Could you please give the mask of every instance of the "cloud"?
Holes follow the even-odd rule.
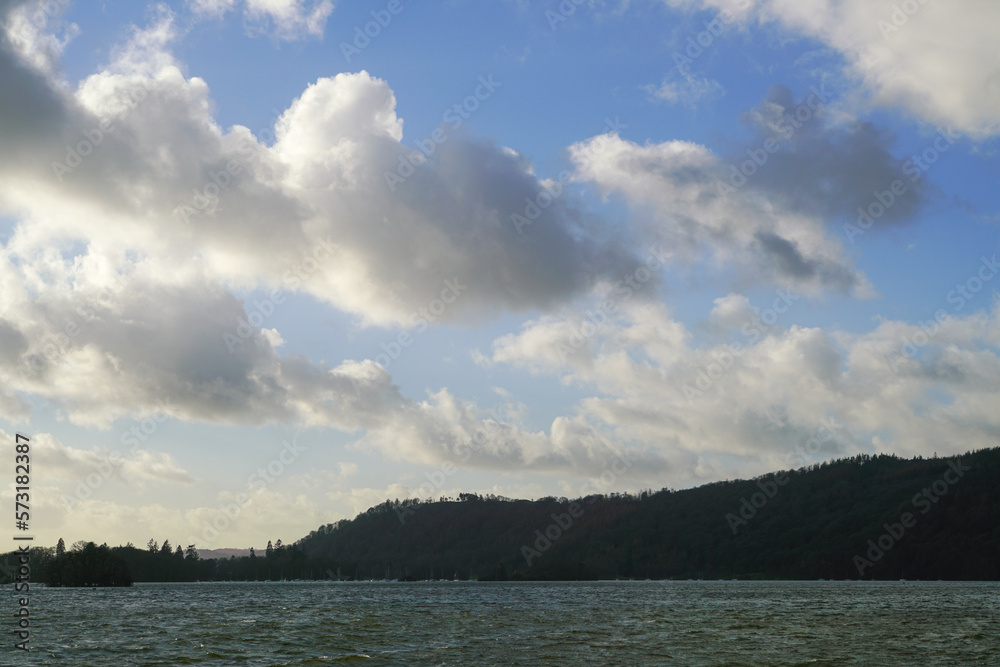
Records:
[[[704,146],[684,141],[672,141],[641,146],[610,133],[572,145],[569,154],[576,167],[575,179],[594,185],[603,194],[620,196],[635,210],[641,232],[650,243],[670,248],[679,261],[692,263],[706,254],[719,266],[726,265],[741,269],[746,280],[764,280],[813,293],[829,289],[865,296],[871,292],[867,279],[850,264],[840,243],[825,232],[823,218],[814,212],[800,210],[776,197],[763,196],[761,189],[744,177],[736,182],[740,187],[730,186],[734,165],[729,165]]]
[[[745,22],[774,23],[793,33],[816,39],[839,52],[844,58],[846,71],[869,96],[873,104],[897,108],[936,126],[952,126],[959,132],[981,140],[1000,133],[1000,69],[993,46],[996,28],[1000,21],[1000,5],[990,0],[958,0],[946,3],[917,1],[894,3],[852,0],[665,0],[668,5],[680,8],[707,8],[730,11]]]
[[[248,501],[242,504],[237,518],[231,522],[223,508],[234,501],[234,494],[220,494],[217,505],[204,505],[188,509],[181,509],[154,502],[125,504],[118,501],[86,499],[69,507],[60,501],[46,502],[44,498],[60,498],[56,487],[37,487],[41,501],[33,503],[33,520],[45,529],[39,530],[52,545],[61,536],[69,544],[79,539],[102,540],[112,545],[134,541],[142,549],[146,538],[169,540],[174,546],[194,543],[201,547],[254,546],[259,548],[262,535],[282,538],[290,542],[311,529],[329,520],[329,510],[302,495],[255,488]],[[222,533],[205,530],[220,516],[227,518]],[[289,517],[296,517],[295,522],[289,523]]]
[[[468,322],[499,310],[552,310],[634,272],[638,264],[627,244],[574,205],[568,193],[557,198],[521,231],[509,219],[545,191],[525,157],[456,131],[394,189],[387,181],[410,156],[389,84],[362,72],[321,79],[304,91],[277,120],[271,138],[238,125],[224,130],[214,121],[208,85],[198,78],[186,78],[167,50],[175,31],[170,13],[161,13],[148,28],[137,30],[106,67],[66,93],[45,73],[22,68],[17,54],[2,53],[21,98],[37,105],[20,159],[1,162],[0,202],[21,220],[0,261],[7,296],[0,317],[17,325],[4,332],[13,350],[0,370],[12,390],[45,397],[79,424],[106,426],[123,415],[151,412],[163,401],[174,418],[222,423],[290,422],[366,432],[358,445],[413,460],[432,461],[468,454],[469,466],[509,470],[527,466],[553,471],[599,472],[623,447],[585,415],[556,418],[546,434],[513,423],[493,424],[483,411],[441,389],[424,402],[405,399],[384,369],[369,361],[346,361],[332,368],[276,353],[282,333],[268,326],[237,329],[257,305],[236,300],[232,288],[300,291],[357,316],[360,323],[420,327],[435,321]],[[723,167],[705,148],[679,142],[643,148],[606,134],[572,149],[581,178],[686,219],[649,234],[677,252],[712,240],[719,256],[747,251],[775,277],[822,288],[856,289],[864,283],[812,218],[794,211],[772,210],[746,195],[728,203],[713,193],[714,177]],[[669,465],[655,453],[640,453],[651,472]],[[660,342],[648,351],[667,361],[676,346]],[[624,340],[653,333],[636,324]]]
[[[58,69],[59,61],[65,48],[72,39],[79,35],[79,29],[76,24],[63,22],[61,15],[69,2],[45,2],[41,0],[0,3],[0,21],[3,25],[2,35],[13,52],[19,53],[25,64],[39,71],[54,74]]]
[[[693,108],[702,100],[715,101],[724,96],[725,90],[718,81],[706,78],[697,78],[687,72],[681,81],[672,81],[665,78],[658,86],[651,84],[642,88],[652,100],[665,101],[671,103],[680,103]]]
[[[759,309],[752,306],[748,298],[742,294],[730,293],[723,297],[717,298],[713,301],[714,305],[709,315],[708,321],[711,327],[717,331],[722,332],[738,331],[743,324],[759,313]]]
[[[655,453],[623,445],[581,417],[556,417],[548,432],[529,431],[516,421],[496,421],[487,411],[457,399],[445,389],[432,395],[429,400],[414,404],[396,413],[379,429],[369,432],[357,445],[362,448],[379,451],[393,458],[432,464],[451,461],[456,465],[499,471],[561,472],[576,475],[598,475],[615,457],[626,456],[640,462],[646,474],[655,475],[667,469],[668,462]]]
[[[16,140],[24,152],[1,162],[0,206],[23,221],[9,249],[23,256],[59,240],[82,242],[147,259],[184,263],[196,257],[205,278],[244,289],[281,287],[306,292],[371,324],[416,326],[420,314],[454,284],[463,286],[461,296],[439,316],[442,321],[456,321],[497,311],[543,308],[588,290],[599,279],[634,268],[636,262],[621,239],[609,238],[564,195],[521,234],[510,218],[545,192],[528,162],[514,152],[455,132],[430,161],[393,189],[386,181],[414,151],[403,144],[402,122],[395,114],[395,97],[387,83],[362,72],[317,80],[279,117],[269,145],[241,125],[224,130],[215,123],[207,84],[198,78],[186,79],[164,48],[172,33],[169,15],[151,27],[137,32],[108,68],[85,79],[71,96],[40,74],[27,72],[8,51],[3,57],[20,78],[11,82],[11,94],[20,101]],[[302,280],[288,277],[319,244],[325,244],[326,261]]]
[[[105,428],[122,416],[159,411],[178,419],[230,424],[284,422],[368,432],[374,447],[387,440],[382,432],[397,427],[418,434],[438,429],[449,409],[445,400],[422,404],[404,398],[385,370],[371,361],[345,361],[333,367],[275,353],[282,333],[262,321],[277,305],[236,299],[232,291],[301,292],[356,316],[359,324],[425,328],[436,322],[471,322],[500,310],[519,311],[562,303],[638,266],[624,241],[609,236],[566,195],[557,199],[521,232],[509,220],[545,191],[525,157],[457,131],[393,191],[386,180],[409,155],[389,84],[363,72],[320,79],[295,100],[270,129],[222,128],[214,121],[207,83],[186,77],[167,49],[176,35],[173,16],[163,8],[148,27],[134,30],[107,66],[71,89],[8,48],[0,50],[0,74],[13,101],[0,115],[7,150],[0,152],[0,209],[17,220],[16,231],[0,251],[0,343],[0,374],[7,392],[0,404],[7,418],[23,418],[29,409],[19,394],[42,397],[74,424]],[[496,444],[496,459],[508,455],[569,467],[588,464],[588,450],[557,452],[570,444],[542,439],[540,451],[524,450],[524,435]],[[470,411],[462,428],[472,428],[475,412]]]
[[[31,437],[32,458],[37,464],[41,483],[49,483],[53,480],[67,480],[73,483],[83,483],[93,474],[102,481],[113,478],[128,484],[134,484],[146,481],[157,481],[171,483],[192,484],[196,481],[170,454],[139,449],[125,453],[98,448],[86,449],[75,448],[65,444],[50,434],[38,433]]]
[[[270,32],[279,39],[294,40],[310,37],[322,37],[328,19],[334,8],[334,3],[330,0],[316,0],[312,2],[305,0],[245,0],[241,2],[234,0],[188,0],[188,5],[196,17],[218,19],[242,6],[244,18],[251,33]]]
[[[571,314],[527,322],[519,332],[496,339],[491,361],[554,377],[591,395],[579,401],[572,419],[587,423],[616,442],[632,442],[649,447],[649,455],[671,462],[661,479],[688,486],[707,480],[797,467],[862,452],[888,451],[911,456],[995,446],[1000,420],[992,406],[1000,397],[1000,300],[990,310],[961,317],[941,313],[937,324],[884,321],[867,333],[854,334],[793,325],[790,318],[773,324],[743,296],[731,294],[717,300],[709,319],[730,332],[722,341],[694,346],[692,338],[664,304],[630,301],[608,322],[594,329],[587,346],[579,346],[577,354],[560,356],[555,349],[570,342],[568,336],[561,340],[552,332],[578,330]]]
[[[575,144],[568,149],[576,180],[594,186],[601,194],[621,197],[632,209],[642,239],[670,248],[679,262],[693,263],[706,256],[720,266],[734,267],[745,281],[768,281],[814,294],[829,289],[865,297],[874,293],[866,278],[850,263],[839,241],[826,231],[835,224],[856,220],[858,208],[868,209],[881,193],[897,186],[893,202],[879,219],[879,227],[913,221],[932,187],[906,172],[904,162],[892,155],[893,135],[868,122],[828,120],[827,107],[833,94],[823,84],[796,101],[789,89],[774,85],[760,105],[745,112],[741,119],[751,134],[714,152],[702,145],[677,140],[639,145],[610,132]]]
[[[176,419],[228,424],[287,422],[360,433],[356,447],[433,465],[450,459],[480,469],[595,475],[614,457],[627,453],[650,480],[681,482],[723,476],[743,463],[770,467],[787,448],[809,437],[821,416],[833,414],[863,432],[881,423],[903,447],[922,452],[947,424],[969,445],[984,442],[996,424],[982,390],[995,378],[994,327],[971,318],[943,325],[932,353],[892,369],[882,355],[909,325],[887,323],[862,338],[785,325],[763,331],[695,406],[683,387],[726,353],[722,343],[693,348],[690,334],[649,291],[620,302],[621,312],[600,321],[568,311],[567,306],[614,295],[616,281],[641,269],[631,229],[620,231],[580,207],[568,188],[553,198],[524,155],[465,133],[467,128],[446,120],[431,159],[416,159],[389,84],[363,71],[319,79],[296,98],[270,128],[220,127],[206,81],[187,76],[168,50],[175,33],[173,16],[163,9],[150,26],[135,30],[106,66],[73,88],[6,41],[0,47],[0,81],[10,102],[0,109],[0,212],[18,221],[0,253],[0,415],[23,419],[30,409],[23,396],[41,397],[72,423],[105,428],[122,416],[160,411]],[[636,237],[683,266],[703,259],[808,295],[833,290],[866,296],[872,288],[825,229],[899,167],[887,151],[892,139],[866,123],[835,127],[823,123],[822,106],[810,106],[816,121],[783,135],[779,121],[803,104],[777,88],[744,118],[754,138],[726,152],[679,140],[641,145],[608,133],[571,146],[575,180],[631,205]],[[519,412],[505,421],[441,388],[420,401],[404,397],[386,370],[371,360],[347,360],[331,365],[277,352],[285,336],[267,317],[279,304],[277,291],[302,294],[354,316],[358,326],[426,327],[443,322],[465,325],[506,312],[540,312],[522,330],[496,340],[489,363],[512,365],[595,391],[572,414],[554,417],[546,430],[526,426]],[[741,317],[759,314],[747,300],[730,294],[709,315],[720,336],[735,336]],[[131,461],[137,475],[159,479],[186,474],[171,459],[145,452]],[[731,174],[770,138],[779,148],[743,184],[733,184]],[[55,447],[53,457],[66,471],[90,466],[92,453]],[[901,223],[919,209],[923,192],[915,189],[885,219]],[[829,454],[860,451],[871,444],[842,434],[826,445]],[[942,383],[955,398],[945,406],[920,399]],[[510,221],[534,202],[539,211],[522,229]],[[149,507],[142,519],[155,519],[163,508]],[[266,6],[289,13],[294,2]]]
[[[760,161],[760,150],[770,140],[778,143],[779,149],[767,153],[767,159],[748,179],[748,186],[759,190],[789,210],[830,220],[841,218],[856,219],[856,208],[869,206],[878,192],[887,191],[896,179],[905,184],[905,190],[879,219],[879,226],[912,221],[921,210],[929,190],[925,180],[917,179],[904,170],[904,162],[892,155],[894,135],[872,123],[859,121],[826,122],[827,104],[832,104],[832,94],[823,83],[798,101],[790,90],[779,84],[770,88],[760,105],[744,113],[742,120],[753,136],[725,156],[727,160],[745,172],[750,170],[744,162],[755,157]]]

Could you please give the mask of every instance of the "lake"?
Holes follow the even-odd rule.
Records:
[[[422,583],[336,582],[141,584],[129,589],[32,589],[32,652],[14,651],[11,616],[5,611],[4,665],[316,665],[337,664],[402,665],[879,665],[1000,665],[1000,582],[856,582],[610,581],[542,583],[430,582]]]

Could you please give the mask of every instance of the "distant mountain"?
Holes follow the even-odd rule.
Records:
[[[197,549],[198,554],[200,559],[218,559],[220,558],[227,559],[234,555],[238,558],[249,556],[251,548],[242,549],[230,548],[221,548],[219,549]],[[261,550],[254,548],[255,552]]]
[[[552,498],[530,501],[462,494],[458,499],[439,502],[387,501],[352,519],[321,527],[293,545],[307,557],[338,563],[344,578],[598,579],[603,578],[1000,579],[1000,447],[946,459],[902,459],[892,455],[863,455],[753,479],[719,482],[688,490],[589,497],[575,501]]]

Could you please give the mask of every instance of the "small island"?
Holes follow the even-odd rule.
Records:
[[[126,563],[122,557],[114,552],[105,544],[98,546],[90,541],[77,550],[66,551],[64,542],[61,538],[57,545],[54,558],[47,564],[44,583],[53,587],[114,587],[131,586],[133,582]]]

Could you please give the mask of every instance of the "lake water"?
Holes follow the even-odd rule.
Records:
[[[140,584],[130,589],[32,589],[32,651],[28,654],[12,649],[11,616],[4,610],[5,644],[0,662],[13,665],[320,665],[350,663],[377,665],[721,665],[1000,665],[1000,583],[911,582],[722,582],[462,583],[458,582],[390,583],[375,582]]]

